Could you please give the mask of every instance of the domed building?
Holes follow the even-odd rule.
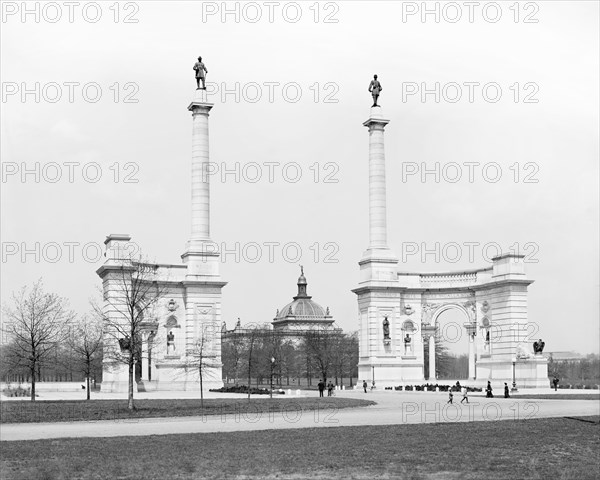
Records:
[[[301,274],[297,282],[298,291],[297,295],[293,297],[293,301],[278,310],[272,324],[275,331],[292,333],[318,329],[335,329],[333,317],[330,315],[329,308],[324,308],[313,300],[307,293],[307,281],[301,265]]]

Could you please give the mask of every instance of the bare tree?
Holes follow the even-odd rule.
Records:
[[[257,352],[261,346],[261,341],[267,330],[257,325],[251,325],[250,327],[246,327],[246,346],[248,373],[248,400],[250,399],[251,383],[252,373],[258,373],[259,363],[257,360]]]
[[[144,326],[147,317],[151,315],[156,304],[167,292],[166,284],[159,281],[158,273],[159,265],[130,260],[117,267],[114,276],[115,280],[112,285],[115,290],[105,295],[105,302],[103,315],[105,324],[105,335],[112,339],[112,348],[106,348],[104,353],[110,362],[128,365],[128,409],[134,410],[134,394],[135,366],[141,358]],[[119,348],[115,348],[115,339],[118,344]]]
[[[304,336],[304,346],[309,363],[314,365],[319,372],[323,381],[326,382],[329,374],[335,365],[336,355],[336,350],[339,343],[340,331],[320,328],[307,331]]]
[[[200,336],[186,352],[186,358],[185,369],[186,371],[191,368],[196,369],[198,373],[201,397],[201,407],[203,410],[203,380],[206,375],[210,376],[211,371],[219,367],[217,359],[218,355],[215,349],[215,335],[218,334],[214,325],[203,325]]]
[[[98,368],[98,361],[101,357],[103,336],[102,319],[94,316],[83,316],[70,330],[70,334],[68,339],[69,345],[75,356],[75,361],[79,366],[86,379],[87,400],[90,400],[90,379],[92,375]]]
[[[260,360],[261,369],[265,374],[266,377],[268,373],[270,387],[272,396],[274,370],[276,366],[278,371],[277,375],[281,378],[282,356],[284,344],[284,339],[282,333],[272,329],[267,329],[264,333],[262,340]]]
[[[241,332],[234,332],[236,331],[228,333],[226,340],[222,344],[222,361],[224,365],[224,374],[228,377],[234,377],[234,384],[237,384],[240,373],[241,364],[245,349],[245,335]]]
[[[8,351],[11,364],[16,367],[23,366],[28,369],[31,380],[31,400],[35,401],[36,376],[39,376],[41,364],[60,342],[65,340],[70,322],[74,319],[75,315],[68,307],[68,301],[58,295],[44,292],[42,279],[38,279],[30,289],[23,287],[18,294],[12,293],[12,307],[5,307],[4,312],[6,319],[6,333],[10,341]]]
[[[350,377],[350,386],[352,386],[352,376],[357,367],[358,361],[358,336],[357,331],[349,334],[341,334],[337,335],[337,344],[334,350],[334,370],[337,384],[338,376],[342,385],[345,374]]]

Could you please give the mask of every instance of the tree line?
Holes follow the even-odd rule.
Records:
[[[36,383],[40,381],[86,381],[87,398],[90,399],[91,379],[101,379],[103,363],[126,365],[128,370],[128,407],[133,410],[133,385],[137,378],[136,371],[141,368],[142,342],[152,343],[152,338],[143,339],[142,329],[157,302],[168,293],[155,278],[155,271],[146,264],[129,262],[120,269],[114,292],[104,296],[104,308],[96,301],[91,302],[89,314],[78,317],[69,307],[68,300],[53,293],[45,292],[42,279],[14,294],[8,304],[3,306],[3,343],[0,355],[0,377],[7,382],[31,383],[30,396],[33,402],[36,398]],[[314,329],[292,337],[273,330],[269,324],[249,327],[223,337],[221,353],[224,377],[233,379],[235,383],[246,383],[250,386],[253,378],[259,383],[267,379],[280,386],[288,385],[291,379],[307,378],[310,385],[312,378],[331,379],[337,385],[352,384],[352,378],[357,376],[358,350],[358,333],[347,334],[338,329]],[[206,326],[193,345],[189,346],[184,356],[185,368],[197,370],[203,400],[202,380],[218,365],[218,353],[214,349],[214,338],[222,333]],[[115,340],[107,350],[103,342],[109,339]]]
[[[42,380],[67,381],[86,379],[87,398],[90,398],[90,379],[100,375],[102,362],[102,319],[93,314],[77,317],[69,307],[67,299],[44,291],[41,278],[30,287],[23,287],[18,293],[13,293],[10,304],[3,307],[3,344],[0,356],[0,375],[7,382],[15,381],[20,382],[26,381],[31,383],[30,396],[33,402],[36,396],[36,382]]]
[[[316,378],[326,381],[330,380],[336,385],[352,385],[352,379],[357,377],[358,351],[358,336],[357,332],[345,333],[338,329],[315,328],[301,332],[290,332],[273,330],[267,323],[263,325],[251,325],[225,333],[222,339],[223,377],[237,385],[246,385],[251,388],[253,380],[258,385],[268,383],[281,387],[288,386],[305,378],[308,385]]]

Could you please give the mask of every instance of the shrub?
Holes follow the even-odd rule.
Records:
[[[241,385],[239,386],[224,387],[217,389],[210,389],[209,391],[213,392],[226,393],[239,393],[248,394],[248,387],[245,385]],[[269,395],[270,393],[269,389],[263,389],[254,387],[250,389],[250,394],[264,394]],[[285,391],[282,389],[274,389],[273,392],[275,394],[285,394]]]
[[[24,388],[20,385],[16,387],[12,387],[11,385],[7,385],[5,389],[3,390],[3,394],[9,397],[29,397],[31,394],[31,387]]]

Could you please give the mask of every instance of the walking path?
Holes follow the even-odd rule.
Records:
[[[299,409],[290,409],[281,413],[271,413],[257,414],[252,408],[251,402],[236,415],[158,418],[85,422],[38,423],[4,424],[0,425],[0,440],[25,440],[73,437],[103,437],[222,432],[323,427],[331,427],[449,422],[488,421],[553,417],[600,415],[600,402],[593,400],[554,400],[487,398],[481,396],[469,395],[469,405],[460,403],[462,396],[456,394],[454,405],[447,404],[448,394],[429,392],[396,392],[382,391],[365,394],[360,391],[337,391],[338,396],[352,398],[366,398],[378,402],[374,406],[339,410],[332,408],[327,397],[323,397],[323,408],[313,411],[303,411]]]

